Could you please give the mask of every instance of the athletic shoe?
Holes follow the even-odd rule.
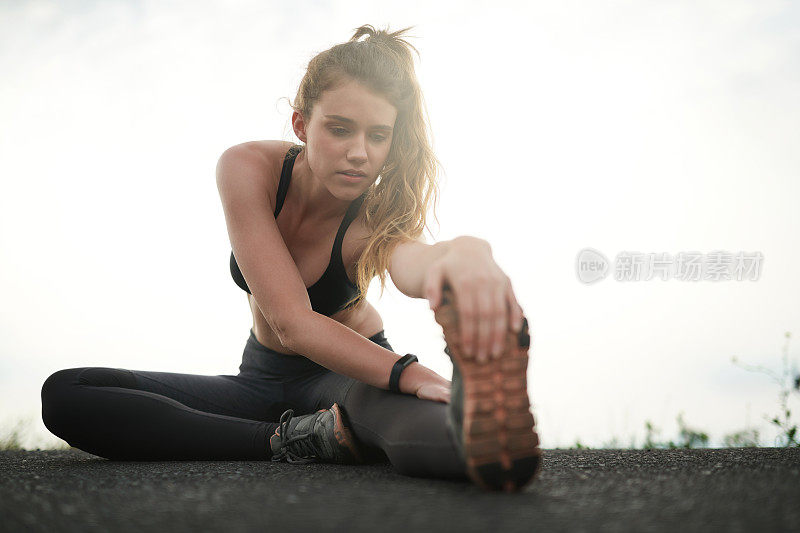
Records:
[[[312,414],[296,416],[291,409],[284,412],[281,417],[279,426],[270,438],[270,447],[273,454],[272,460],[298,464],[320,462],[350,464],[360,462],[361,457],[354,439],[348,428],[343,424],[343,413],[335,402],[330,409],[324,409]]]
[[[459,341],[458,318],[452,291],[446,285],[442,295],[442,303],[435,313],[435,319],[442,326],[446,345],[445,351],[453,362],[451,398],[448,408],[448,423],[453,433],[458,448],[466,464],[468,476],[477,484],[487,489],[510,492],[519,490],[537,475],[541,467],[542,454],[528,397],[526,376],[530,338],[526,318],[519,335],[509,329],[502,354],[483,363],[479,362],[474,354],[465,354]]]

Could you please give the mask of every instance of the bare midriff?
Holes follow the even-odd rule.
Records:
[[[330,318],[346,326],[365,337],[370,337],[383,330],[383,322],[378,312],[365,298],[356,306],[334,314]],[[252,294],[247,294],[248,300],[253,316],[253,331],[257,341],[266,347],[283,354],[292,355],[302,355],[283,346],[279,339],[262,314]]]

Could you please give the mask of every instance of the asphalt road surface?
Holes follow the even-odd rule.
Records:
[[[800,531],[800,448],[677,450],[546,450],[541,476],[520,494],[487,493],[471,484],[405,477],[394,473],[388,464],[349,466],[312,464],[304,465],[252,461],[126,462],[110,461],[73,449],[62,451],[0,451],[0,531],[77,531],[86,532],[129,531],[224,531],[228,533],[243,531],[346,531],[528,531],[726,531]]]

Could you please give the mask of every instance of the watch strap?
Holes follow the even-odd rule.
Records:
[[[390,376],[389,385],[390,390],[397,393],[400,393],[399,384],[400,377],[404,369],[411,364],[418,361],[417,356],[409,353],[399,358],[395,363],[392,368]]]

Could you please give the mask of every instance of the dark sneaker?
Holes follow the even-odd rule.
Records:
[[[445,351],[453,362],[451,398],[448,408],[448,422],[455,438],[456,444],[466,464],[467,474],[475,483],[484,488],[509,492],[519,490],[537,475],[541,467],[541,451],[527,392],[527,369],[530,338],[526,318],[519,335],[509,329],[504,350],[500,357],[481,363],[471,354],[464,353],[459,342],[458,319],[452,291],[445,287],[442,296],[442,303],[435,313],[436,321],[442,326],[446,345]]]
[[[291,409],[284,412],[281,417],[279,426],[270,438],[270,446],[273,454],[272,461],[284,461],[294,464],[302,464],[316,462],[339,463],[356,463],[361,461],[360,454],[352,434],[343,424],[343,415],[337,403],[329,409],[324,409],[312,414],[295,416]]]

